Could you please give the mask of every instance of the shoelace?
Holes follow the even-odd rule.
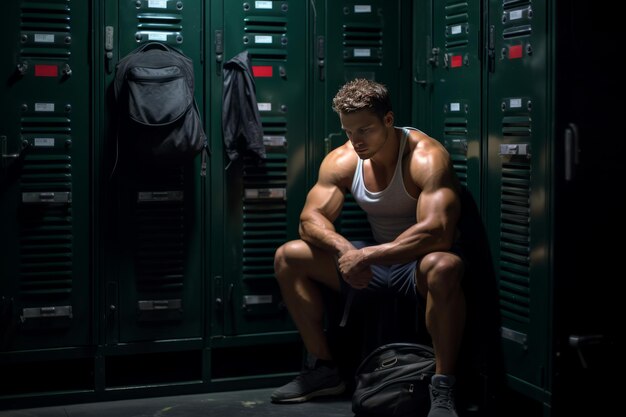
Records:
[[[454,409],[454,403],[452,394],[452,388],[437,388],[433,387],[431,390],[433,399],[432,404],[432,408]]]

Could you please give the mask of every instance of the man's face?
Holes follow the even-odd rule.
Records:
[[[339,115],[342,127],[360,159],[368,159],[373,157],[383,146],[386,142],[389,132],[389,127],[393,126],[393,116],[392,112],[388,112],[382,120],[374,113],[368,110],[364,110],[346,114],[342,113]]]

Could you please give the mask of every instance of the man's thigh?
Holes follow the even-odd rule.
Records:
[[[285,260],[290,268],[295,270],[296,273],[300,273],[315,281],[323,284],[336,291],[340,290],[340,280],[335,257],[329,252],[309,244],[302,240],[294,240],[284,244],[282,248],[284,252]]]

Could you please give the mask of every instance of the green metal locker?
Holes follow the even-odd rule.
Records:
[[[546,245],[549,240],[549,185],[548,158],[550,131],[549,106],[549,49],[547,27],[548,5],[527,1],[490,1],[488,12],[488,51],[487,100],[484,109],[487,119],[486,146],[485,207],[487,228],[499,287],[499,299],[502,324],[501,332],[508,383],[516,390],[546,403],[550,402],[551,371],[548,355],[552,348],[550,339],[552,308],[548,249]]]
[[[444,144],[451,156],[459,180],[472,194],[476,200],[480,202],[481,108],[481,58],[481,0],[467,1],[449,0],[433,2],[433,23],[432,46],[428,60],[432,68],[432,102],[430,111],[432,112],[432,128],[426,132]]]
[[[103,141],[99,145],[99,178],[102,189],[99,194],[101,209],[98,232],[102,246],[98,264],[102,271],[101,293],[103,314],[105,318],[104,337],[107,345],[162,340],[202,343],[204,321],[201,242],[202,230],[202,184],[205,178],[200,175],[200,155],[191,163],[165,165],[148,163],[132,156],[127,143],[120,143],[116,133],[116,109],[111,89],[116,63],[127,54],[145,42],[156,41],[178,48],[194,62],[195,95],[199,108],[203,108],[204,87],[202,34],[204,3],[198,0],[175,1],[163,0],[121,0],[117,2],[103,2],[99,4],[101,10],[99,51],[104,58],[99,80],[98,93],[105,101],[99,121]]]
[[[619,237],[624,233],[623,201],[598,205],[598,199],[609,199],[619,188],[621,156],[613,151],[621,140],[614,134],[615,122],[624,111],[622,74],[615,65],[593,61],[595,56],[611,57],[615,50],[607,40],[619,37],[619,18],[607,12],[604,5],[578,1],[556,1],[541,3],[526,1],[490,1],[488,13],[488,117],[486,176],[486,217],[499,285],[502,341],[508,385],[514,390],[536,401],[544,415],[567,415],[571,412],[604,415],[615,409],[615,404],[600,399],[615,396],[617,389],[600,382],[608,377],[619,352],[617,313],[618,295],[606,286],[594,284],[598,278],[611,276],[619,267],[620,249],[599,245],[610,231]]]
[[[3,81],[0,126],[1,167],[0,176],[0,272],[1,328],[0,351],[85,346],[91,344],[92,318],[92,285],[90,265],[90,145],[91,141],[89,87],[90,79],[88,30],[89,26],[88,2],[51,0],[42,2],[18,1],[4,5],[1,32],[3,58],[0,64],[0,76]]]
[[[308,123],[307,50],[307,3],[292,1],[256,1],[252,2],[223,2],[223,19],[212,33],[215,42],[220,48],[221,61],[217,62],[215,71],[210,71],[214,91],[219,92],[213,99],[214,110],[212,116],[215,125],[212,136],[215,158],[213,176],[221,181],[214,190],[222,190],[224,198],[223,219],[213,218],[216,222],[213,246],[221,246],[218,242],[222,241],[225,249],[223,271],[215,270],[214,303],[215,325],[212,336],[236,336],[272,334],[278,332],[296,339],[293,324],[283,303],[273,269],[274,252],[282,243],[297,237],[299,212],[304,202],[307,159]],[[216,97],[221,97],[223,89],[222,65],[242,51],[247,51],[251,61],[267,159],[260,163],[245,153],[232,163],[224,156],[221,129],[222,108]],[[215,15],[221,12],[215,4]]]
[[[0,111],[0,372],[0,401],[9,403],[31,395],[84,392],[94,389],[93,362],[90,358],[94,349],[93,283],[91,265],[91,186],[90,181],[92,132],[90,122],[90,38],[89,1],[52,0],[36,1],[21,0],[4,4],[0,20],[0,77],[2,81]]]

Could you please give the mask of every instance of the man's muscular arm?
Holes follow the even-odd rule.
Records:
[[[416,214],[417,222],[397,237],[394,241],[361,249],[347,252],[339,261],[340,267],[344,270],[358,269],[375,264],[399,264],[415,260],[431,252],[449,250],[454,241],[456,232],[456,224],[460,215],[460,202],[458,192],[458,184],[447,153],[440,145],[432,143],[418,145],[411,157],[410,171],[412,180],[421,190],[418,200]]]
[[[302,240],[312,245],[329,251],[336,255],[340,256],[347,251],[354,248],[347,239],[336,232],[333,223],[340,214],[344,201],[345,188],[352,175],[354,162],[344,145],[330,153],[324,160],[320,168],[317,182],[308,194],[300,219],[299,232]]]

